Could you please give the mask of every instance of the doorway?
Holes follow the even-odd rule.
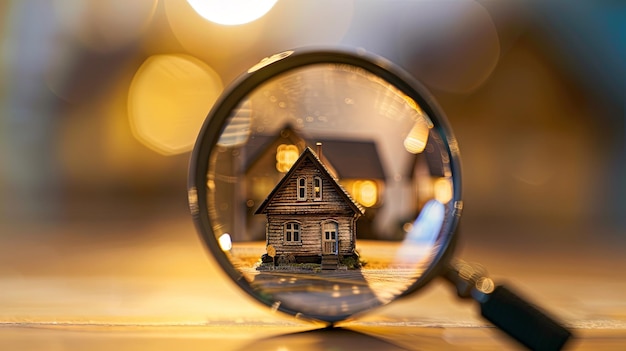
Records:
[[[336,255],[338,252],[338,227],[337,223],[333,221],[329,221],[322,224],[322,255],[328,255],[332,254]]]

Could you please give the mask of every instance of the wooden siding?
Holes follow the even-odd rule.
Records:
[[[267,243],[272,245],[276,250],[276,255],[313,256],[318,256],[322,254],[322,242],[323,224],[333,220],[337,225],[337,235],[338,241],[337,250],[339,255],[350,255],[354,253],[356,220],[362,213],[360,208],[355,204],[320,163],[314,154],[306,154],[312,150],[307,149],[300,157],[256,212],[265,214],[267,219],[267,225],[266,229]],[[284,225],[290,222],[300,223],[300,240],[296,242],[285,242],[284,237]],[[314,180],[318,176],[322,181],[321,199],[314,196]],[[304,199],[298,197],[299,181],[303,177],[306,181],[306,195]]]
[[[351,216],[330,217],[311,214],[301,216],[285,215],[268,215],[267,238],[269,244],[273,245],[276,249],[277,255],[285,254],[302,255],[320,255],[322,242],[322,224],[330,220],[335,221],[338,225],[338,253],[344,255],[352,254],[354,249],[353,235],[352,235],[355,225],[355,218]],[[293,221],[300,223],[300,243],[284,243],[284,224]]]
[[[332,183],[335,181],[321,172],[310,160],[306,159],[298,170],[296,170],[284,184],[282,188],[277,191],[273,200],[266,209],[266,213],[271,216],[273,214],[299,214],[316,213],[352,215],[354,212]],[[297,195],[297,182],[300,177],[306,178],[306,201],[298,200]],[[313,180],[316,176],[322,178],[322,201],[315,200],[313,190]]]

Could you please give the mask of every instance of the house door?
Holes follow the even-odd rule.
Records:
[[[322,254],[328,255],[329,254],[338,254],[338,235],[337,231],[338,227],[336,222],[327,222],[322,224]]]

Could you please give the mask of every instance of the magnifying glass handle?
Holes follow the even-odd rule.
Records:
[[[504,286],[497,286],[486,298],[484,302],[480,302],[481,315],[502,330],[532,350],[560,350],[564,345],[571,335],[569,331],[555,321]]]
[[[481,265],[471,265],[459,260],[454,262],[444,277],[455,284],[460,297],[471,297],[480,303],[481,315],[503,331],[527,347],[532,350],[560,350],[571,336],[571,332],[540,310],[506,287],[502,286],[495,286],[492,280],[486,276],[486,271]]]

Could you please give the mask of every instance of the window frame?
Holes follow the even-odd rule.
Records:
[[[302,243],[302,224],[297,221],[288,221],[283,224],[283,243],[287,245],[296,245]],[[292,228],[288,228],[289,225]],[[289,235],[289,240],[287,239]],[[297,240],[295,239],[297,236]]]
[[[297,192],[297,200],[300,201],[306,201],[307,199],[307,180],[305,176],[302,176],[298,177],[296,186]]]
[[[313,185],[312,183],[313,189],[313,200],[316,201],[322,201],[323,193],[323,182],[321,177],[316,175],[313,179]],[[316,182],[319,182],[319,186],[316,186]]]

